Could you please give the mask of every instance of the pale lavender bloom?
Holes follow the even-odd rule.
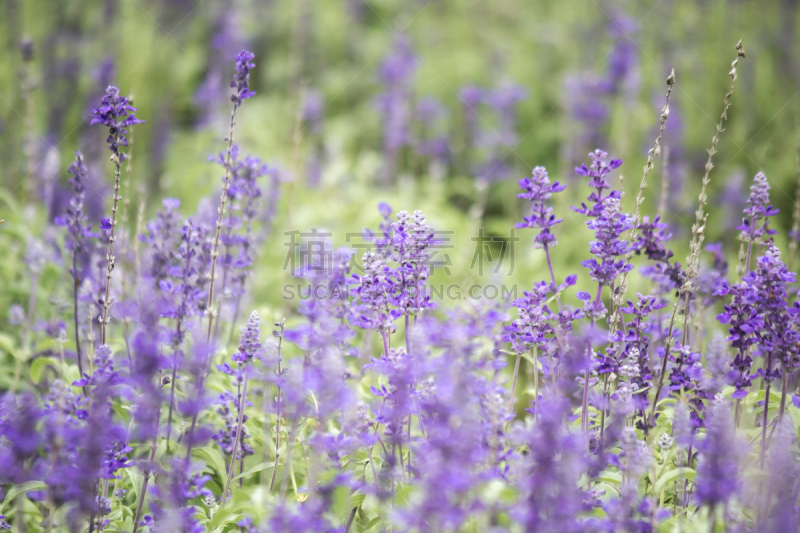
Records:
[[[706,437],[696,446],[699,453],[697,472],[695,498],[702,505],[708,505],[710,509],[727,504],[740,490],[742,481],[741,475],[742,467],[741,462],[745,456],[746,449],[740,441],[734,430],[730,407],[722,396],[717,396],[709,407],[706,423]]]

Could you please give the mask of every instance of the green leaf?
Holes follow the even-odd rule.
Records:
[[[34,384],[38,385],[41,379],[42,374],[44,370],[48,365],[50,366],[57,367],[57,363],[56,359],[49,357],[38,357],[31,362],[30,376],[31,380]]]
[[[198,447],[193,449],[193,454],[199,455],[206,460],[207,464],[210,464],[221,479],[225,479],[227,475],[227,471],[225,462],[217,449],[210,447]]]
[[[695,470],[687,467],[680,467],[668,471],[657,480],[653,487],[653,494],[658,495],[660,494],[662,489],[669,483],[679,478],[694,480],[695,474]]]
[[[268,462],[264,462],[257,465],[247,470],[242,473],[235,476],[232,480],[233,481],[240,479],[254,473],[262,471],[274,467],[274,461],[270,461]]]
[[[47,488],[47,484],[42,481],[35,480],[33,481],[29,481],[13,487],[7,492],[3,505],[3,509],[5,509],[7,505],[19,495],[35,490],[43,490]]]
[[[241,515],[234,513],[230,508],[220,508],[206,525],[207,530],[215,530],[231,522],[238,520]]]
[[[16,342],[14,338],[8,334],[0,333],[0,349],[16,357],[17,357],[16,353],[17,351],[16,346]]]
[[[136,502],[141,497],[140,492],[143,484],[144,476],[137,470],[133,468],[124,469],[130,479],[131,485],[134,491],[136,498]]]
[[[599,475],[597,479],[615,486],[620,486],[622,482],[622,477],[620,473],[608,471],[604,471]]]

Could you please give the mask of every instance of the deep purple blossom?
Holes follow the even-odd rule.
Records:
[[[747,388],[751,385],[751,376],[752,358],[750,354],[750,347],[758,342],[757,333],[763,326],[763,320],[758,313],[756,292],[752,284],[744,281],[732,286],[725,285],[714,294],[721,296],[731,295],[729,303],[724,305],[724,312],[717,316],[717,320],[721,323],[730,325],[729,330],[730,335],[727,340],[731,342],[731,347],[736,350],[734,358],[730,364],[734,372],[734,383],[736,390],[732,396],[735,400],[743,398],[748,394]]]
[[[256,93],[250,90],[250,72],[255,66],[254,59],[256,55],[243,49],[237,57],[236,61],[235,72],[229,87],[236,88],[236,93],[230,96],[236,107],[241,106],[244,99],[252,98]]]
[[[796,282],[795,274],[789,271],[782,261],[780,252],[774,244],[768,244],[764,253],[757,261],[756,270],[745,275],[742,281],[753,286],[757,300],[758,311],[762,324],[757,333],[758,343],[758,352],[766,359],[765,364],[756,375],[770,381],[781,376],[782,372],[791,372],[800,366],[800,354],[796,326],[789,308],[787,285]],[[771,368],[774,362],[780,362],[780,369]]]
[[[532,212],[531,216],[523,218],[523,222],[515,224],[515,228],[539,228],[535,240],[536,246],[548,249],[556,245],[557,240],[550,230],[556,225],[562,222],[562,219],[556,219],[553,213],[553,208],[547,204],[553,193],[562,192],[566,187],[556,182],[551,184],[546,169],[542,167],[535,167],[532,172],[532,177],[519,180],[519,186],[526,192],[520,193],[516,197],[529,200],[532,204]]]
[[[129,104],[128,98],[121,96],[118,88],[114,86],[109,86],[101,102],[100,107],[93,109],[90,125],[103,124],[109,128],[109,134],[107,141],[109,148],[119,162],[127,160],[127,155],[120,151],[120,147],[128,146],[128,141],[126,137],[128,127],[137,124],[144,123],[144,121],[136,118],[134,112],[138,110]]]

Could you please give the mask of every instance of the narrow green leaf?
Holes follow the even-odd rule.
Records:
[[[622,477],[620,473],[608,471],[604,471],[598,476],[598,480],[617,486],[621,485],[622,481]]]
[[[6,352],[15,356],[16,350],[16,342],[14,338],[8,334],[0,333],[0,349]]]
[[[3,505],[3,509],[19,495],[35,490],[43,490],[47,488],[47,484],[42,481],[35,480],[29,481],[13,487],[7,492]]]
[[[136,502],[141,497],[140,493],[144,477],[139,471],[133,468],[124,469],[130,479],[130,482],[136,496]]]
[[[43,372],[46,367],[49,366],[57,367],[58,362],[54,358],[50,357],[38,357],[31,362],[30,377],[32,382],[37,385],[39,384]]]
[[[693,480],[695,476],[695,470],[687,467],[680,467],[668,471],[657,480],[653,487],[653,494],[659,495],[662,489],[669,483],[679,478]]]
[[[235,476],[232,480],[233,481],[237,480],[244,477],[248,476],[251,474],[265,470],[273,467],[274,463],[272,460],[268,462],[264,462],[257,465],[247,470],[242,473]]]
[[[227,473],[226,464],[219,451],[211,447],[197,447],[192,450],[192,453],[199,455],[204,459],[212,466],[214,470],[222,479],[226,479]]]
[[[231,522],[238,520],[241,515],[234,513],[231,509],[225,508],[221,508],[216,512],[207,525],[207,529],[214,530]]]

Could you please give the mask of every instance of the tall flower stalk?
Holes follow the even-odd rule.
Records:
[[[72,175],[70,182],[73,186],[74,191],[65,217],[57,219],[56,222],[67,227],[67,236],[65,246],[71,256],[71,265],[70,273],[73,280],[73,317],[76,352],[79,374],[83,376],[83,369],[79,327],[78,294],[83,278],[82,268],[88,249],[87,239],[91,237],[91,228],[84,210],[84,201],[87,169],[81,152],[76,152],[76,161],[70,165],[68,171]],[[79,261],[82,265],[79,271]]]
[[[176,322],[175,329],[170,343],[173,351],[170,387],[170,397],[167,422],[166,440],[168,451],[172,428],[172,419],[175,401],[175,394],[176,376],[179,365],[179,358],[181,354],[181,347],[186,336],[185,325],[187,319],[197,312],[193,299],[195,291],[195,283],[198,271],[196,264],[198,260],[198,251],[206,237],[208,230],[203,225],[197,226],[189,219],[184,224],[181,230],[181,242],[176,254],[179,264],[179,270],[174,284],[162,279],[161,286],[162,291],[177,294],[177,303],[160,316],[174,318]]]
[[[575,168],[576,173],[590,178],[588,185],[594,191],[587,197],[591,207],[582,202],[581,207],[572,209],[588,217],[587,227],[595,232],[595,240],[590,242],[590,251],[595,257],[584,261],[580,264],[588,269],[590,277],[597,282],[597,290],[595,296],[583,291],[577,295],[584,303],[584,311],[594,329],[596,321],[606,315],[607,310],[602,300],[603,291],[606,286],[613,291],[618,277],[624,273],[630,271],[633,267],[626,257],[632,246],[629,242],[621,239],[623,233],[631,229],[633,225],[633,219],[621,211],[621,192],[612,189],[608,180],[610,173],[621,165],[622,161],[618,159],[608,159],[608,154],[598,149],[588,155],[593,160],[590,166],[583,165]],[[592,355],[587,352],[583,378],[583,392],[581,422],[586,439],[587,453],[589,445],[589,384],[592,368]]]
[[[649,152],[636,198],[630,242],[637,242],[636,234],[642,221],[641,206],[644,201],[644,192],[648,185],[647,180],[648,175],[654,166],[654,159],[661,154],[661,142],[669,115],[669,103],[672,90],[675,83],[675,74],[673,69],[666,81],[668,87],[660,120],[659,132],[655,140],[653,148]],[[619,285],[620,289],[613,299],[612,304],[613,309],[609,319],[610,333],[613,334],[621,318],[618,313],[624,302],[627,289],[627,272],[623,272]],[[626,261],[630,262],[637,248],[633,246],[626,256]]]
[[[106,257],[107,264],[105,290],[105,294],[102,300],[98,302],[102,307],[101,332],[101,344],[107,344],[107,326],[109,322],[109,312],[111,304],[111,279],[115,264],[114,251],[116,238],[115,231],[118,202],[122,199],[119,195],[121,165],[128,157],[120,148],[128,146],[128,141],[126,137],[128,127],[145,122],[136,118],[134,114],[137,109],[130,105],[128,99],[120,94],[118,87],[108,86],[100,106],[92,111],[92,118],[90,124],[102,124],[108,127],[109,135],[106,141],[112,154],[110,158],[115,167],[115,177],[112,215],[109,221],[104,224],[108,232],[109,247]]]
[[[216,312],[214,305],[214,287],[217,261],[219,253],[220,238],[225,214],[231,175],[231,156],[236,113],[244,100],[253,97],[256,93],[250,90],[249,83],[250,70],[255,67],[254,54],[244,50],[237,56],[235,71],[231,85],[236,91],[231,96],[233,107],[231,113],[228,135],[227,139],[228,143],[225,161],[225,171],[219,205],[215,233],[212,246],[210,275],[208,283],[208,295],[206,303],[206,313],[208,317],[207,335],[206,342],[210,344]],[[195,412],[192,419],[187,446],[186,460],[189,460],[194,443],[193,438],[197,420],[198,412]],[[203,367],[207,369],[200,376],[201,381],[198,385],[198,391],[202,390],[202,382],[205,378],[208,366],[208,360]]]
[[[260,350],[260,333],[259,316],[257,312],[253,311],[249,318],[240,342],[239,352],[232,357],[240,367],[240,371],[244,374],[241,394],[238,400],[238,417],[234,439],[230,466],[222,496],[221,505],[225,504],[231,480],[235,471],[236,459],[242,437],[245,409],[247,402],[247,396],[250,371],[250,366]],[[242,452],[242,462],[244,458],[244,452]]]
[[[710,180],[710,173],[713,167],[713,157],[716,152],[720,134],[723,130],[723,125],[727,118],[727,112],[730,106],[737,75],[736,68],[740,59],[745,57],[741,39],[736,46],[737,56],[733,62],[729,75],[731,79],[730,87],[724,98],[723,109],[708,151],[708,159],[705,166],[705,172],[702,182],[695,222],[692,228],[692,239],[690,245],[690,255],[687,259],[687,266],[686,275],[679,290],[679,294],[683,299],[684,314],[683,345],[688,344],[689,304],[690,293],[692,290],[692,279],[697,275],[699,268],[699,256],[704,239],[705,226],[708,214],[704,210],[707,199],[706,190]],[[667,369],[668,356],[674,342],[673,331],[676,319],[681,302],[681,298],[677,298],[674,303],[668,328],[662,365],[657,377],[657,382],[649,417],[654,418],[657,406]]]

